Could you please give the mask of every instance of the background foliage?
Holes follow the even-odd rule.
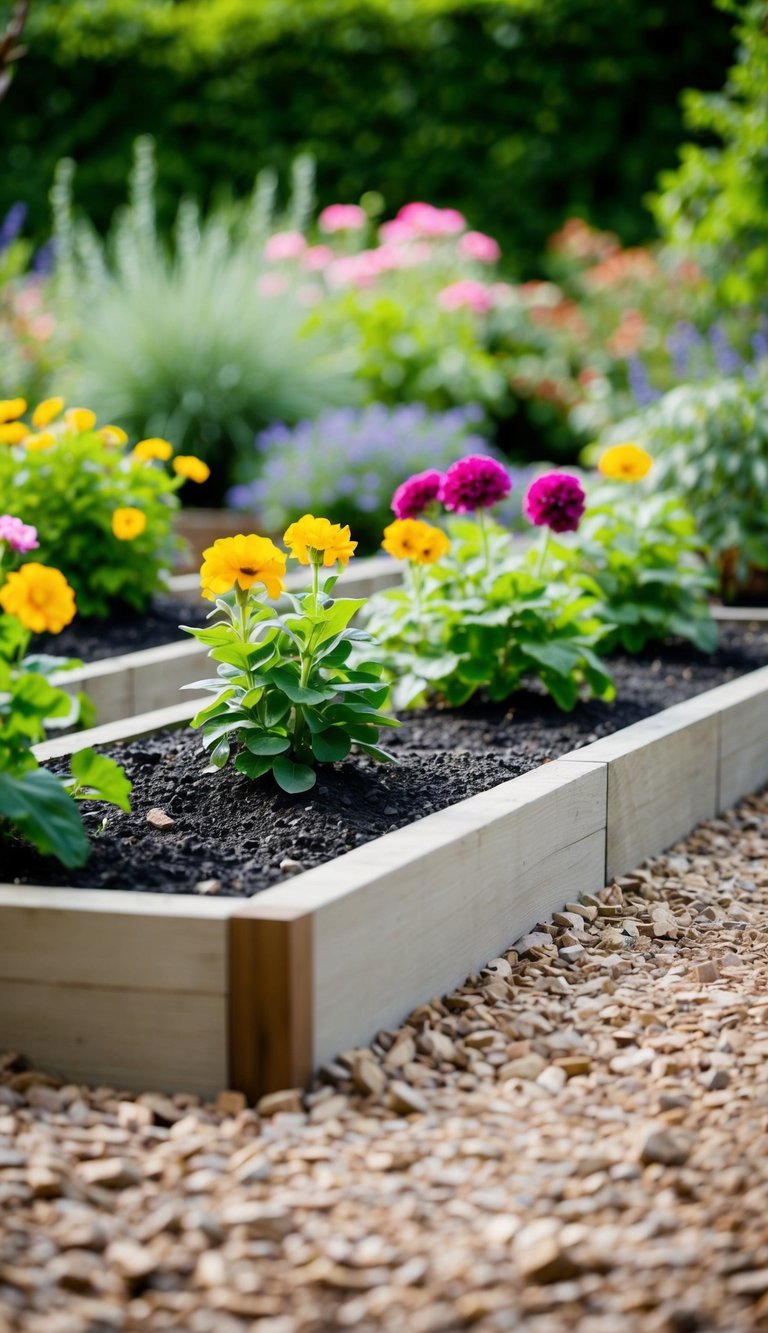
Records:
[[[419,191],[424,199],[461,208],[474,226],[488,229],[524,264],[534,259],[545,237],[568,213],[579,212],[633,242],[647,235],[650,222],[641,202],[659,169],[671,165],[682,128],[677,96],[685,86],[718,87],[732,49],[729,18],[694,0],[420,0],[143,0],[35,0],[27,33],[29,53],[7,101],[0,132],[3,165],[0,212],[18,197],[30,203],[37,226],[44,226],[47,194],[56,160],[70,154],[80,163],[78,194],[88,214],[103,228],[121,197],[133,138],[150,130],[159,142],[162,220],[169,221],[183,192],[208,202],[220,192],[246,193],[258,168],[271,164],[283,173],[300,149],[316,155],[321,203],[356,199],[374,184],[391,212]]]

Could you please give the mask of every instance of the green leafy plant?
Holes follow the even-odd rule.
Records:
[[[70,775],[59,777],[39,764],[32,747],[43,741],[52,729],[74,726],[83,716],[83,700],[50,682],[52,673],[80,663],[49,657],[25,657],[31,633],[18,616],[0,613],[0,841],[14,831],[45,855],[53,855],[67,867],[81,866],[88,857],[90,846],[76,802],[83,800],[102,800],[129,811],[130,782],[115,761],[86,748],[71,756]]]
[[[166,440],[141,441],[134,451],[126,445],[124,432],[113,427],[96,430],[93,412],[75,408],[66,419],[46,419],[62,400],[49,400],[36,409],[31,427],[17,419],[0,430],[19,426],[17,443],[0,445],[0,494],[3,506],[15,513],[22,512],[37,529],[38,543],[34,557],[59,568],[74,589],[80,614],[103,618],[122,604],[142,611],[165,584],[181,542],[173,533],[173,521],[180,506],[176,492],[199,461],[187,457],[173,461],[185,471],[175,474],[163,466],[174,450]],[[35,432],[35,417],[46,424]]]
[[[433,534],[445,535],[422,520],[396,520],[387,530],[384,547],[408,562],[405,586],[377,593],[370,601],[365,624],[376,639],[396,708],[419,705],[437,697],[456,707],[481,690],[493,700],[505,700],[526,681],[537,680],[561,709],[571,710],[580,697],[614,698],[615,686],[597,650],[608,629],[599,613],[595,595],[537,575],[503,530],[467,518],[450,520],[451,542],[437,540]]]
[[[309,790],[316,782],[316,765],[344,760],[353,746],[380,761],[392,759],[378,744],[380,728],[398,724],[378,711],[389,690],[375,662],[355,669],[349,659],[356,644],[372,645],[370,634],[349,626],[365,600],[330,597],[338,574],[321,579],[321,567],[346,564],[356,545],[349,540],[349,529],[308,515],[288,529],[284,538],[300,563],[311,565],[312,589],[301,596],[285,595],[290,608],[282,613],[273,603],[281,592],[287,557],[269,539],[257,536],[227,538],[216,541],[200,571],[204,594],[215,599],[215,612],[222,622],[205,629],[183,627],[210,650],[209,656],[218,663],[218,675],[186,687],[211,692],[214,697],[191,721],[203,730],[203,746],[209,757],[208,773],[224,767],[232,756],[237,770],[255,779],[270,773],[279,787],[292,794]],[[234,588],[233,597],[220,595]]]
[[[618,425],[605,433],[604,442],[630,438],[643,445],[654,458],[653,481],[655,489],[683,496],[709,557],[720,565],[724,591],[728,593],[745,578],[750,568],[768,571],[768,512],[764,498],[768,489],[768,391],[763,377],[752,380],[734,378],[703,385],[686,385],[673,390],[641,414]]]
[[[636,487],[602,485],[588,493],[587,507],[577,533],[547,541],[546,569],[555,577],[596,597],[595,610],[601,620],[613,625],[599,642],[601,654],[620,647],[632,654],[641,651],[647,643],[675,636],[689,640],[702,652],[712,652],[717,645],[718,631],[706,598],[716,583],[701,554],[701,544],[693,518],[680,499],[666,493],[642,493]]]

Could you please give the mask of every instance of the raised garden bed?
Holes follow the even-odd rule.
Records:
[[[34,1060],[59,1069],[69,1078],[107,1081],[125,1086],[184,1087],[207,1094],[229,1085],[254,1095],[305,1080],[313,1066],[395,1022],[411,1007],[445,990],[554,910],[672,844],[694,826],[768,780],[768,667],[764,667],[645,718],[479,793],[419,819],[252,897],[13,885],[0,886],[0,1043],[21,1046]],[[46,758],[76,747],[146,736],[187,719],[192,708],[185,704],[47,745]],[[141,850],[130,882],[139,887],[146,856]],[[199,801],[200,836],[214,815]],[[306,795],[288,803],[296,819],[308,801]]]
[[[204,674],[205,648],[178,630],[179,623],[203,623],[210,606],[201,600],[199,574],[179,575],[171,580],[168,597],[161,596],[148,616],[130,616],[111,622],[75,622],[62,634],[41,645],[47,652],[84,658],[87,665],[56,677],[56,683],[71,691],[85,690],[94,705],[99,724],[175,704],[179,689]],[[396,563],[382,556],[358,562],[343,572],[340,582],[347,596],[366,596],[397,581],[400,572]],[[304,580],[289,576],[287,586],[304,586]]]

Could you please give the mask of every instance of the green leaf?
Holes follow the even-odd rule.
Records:
[[[70,769],[78,788],[77,799],[91,799],[103,801],[115,805],[126,812],[130,812],[131,807],[129,797],[133,785],[127,777],[123,768],[113,759],[108,756],[97,754],[94,750],[87,748],[74,753],[71,758]]]
[[[237,755],[234,762],[236,769],[250,778],[255,780],[271,770],[273,761],[271,756],[257,756],[246,750]]]
[[[318,624],[322,627],[317,641],[318,645],[333,638],[346,628],[353,617],[360,608],[365,605],[366,599],[349,599],[341,598],[334,601],[328,609],[323,611],[318,617]]]
[[[225,715],[230,711],[226,702],[236,694],[234,688],[225,688],[217,698],[199,710],[191,720],[190,725],[194,730],[216,717]]]
[[[275,667],[268,674],[270,679],[293,703],[314,705],[322,702],[332,696],[334,691],[332,687],[322,690],[300,685],[297,676],[286,667]]]
[[[332,727],[324,731],[313,734],[311,743],[313,753],[320,762],[336,762],[342,760],[349,754],[351,747],[351,740],[343,729],[336,727]]]
[[[224,767],[227,763],[230,757],[230,737],[224,736],[218,742],[208,757],[209,762],[204,772],[210,772],[218,770]]]
[[[316,782],[316,775],[313,769],[307,765],[292,761],[284,756],[280,756],[274,759],[272,766],[274,776],[279,786],[285,791],[292,794],[303,792],[312,788]]]
[[[263,706],[263,714],[266,725],[270,728],[274,727],[283,721],[290,711],[291,702],[276,690],[272,690],[268,693]]]
[[[0,773],[0,818],[9,820],[43,855],[53,855],[66,867],[82,866],[87,859],[90,847],[77,806],[70,797],[59,779],[45,769],[32,769],[20,777],[13,777],[6,773]]]
[[[289,736],[261,731],[249,731],[243,739],[248,751],[255,755],[268,756],[280,754],[290,748],[290,741]]]
[[[397,763],[398,761],[395,756],[372,744],[360,741],[356,741],[357,748],[362,750],[378,761],[386,763],[390,762]]]

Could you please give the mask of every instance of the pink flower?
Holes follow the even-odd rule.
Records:
[[[524,513],[535,526],[547,526],[554,533],[563,533],[577,530],[585,508],[586,500],[584,489],[579,479],[569,474],[553,471],[533,481],[524,497],[523,506]]]
[[[328,233],[351,230],[358,230],[366,226],[368,220],[368,216],[363,208],[357,205],[336,203],[327,207],[319,214],[318,223],[321,230]]]
[[[391,245],[410,241],[416,234],[412,226],[402,219],[398,217],[384,223],[379,227],[378,234],[381,241]]]
[[[25,524],[20,518],[8,514],[0,515],[0,544],[6,543],[13,550],[19,553],[25,553],[39,546],[37,530],[34,526]]]
[[[266,242],[264,253],[267,260],[273,262],[295,259],[301,256],[308,246],[303,233],[287,231],[274,233]]]
[[[260,275],[257,281],[257,287],[259,292],[263,295],[269,297],[275,297],[281,295],[288,287],[288,283],[285,277],[277,273],[265,273]]]
[[[367,288],[373,285],[382,270],[377,257],[377,251],[366,250],[352,255],[342,256],[334,260],[327,270],[327,278],[332,287],[354,286],[360,288]]]
[[[397,488],[392,498],[391,507],[397,519],[409,519],[418,517],[431,504],[437,500],[443,479],[442,474],[436,470],[429,470],[411,476]]]
[[[501,258],[501,251],[500,247],[495,239],[483,233],[476,231],[468,231],[458,241],[459,250],[469,258],[484,264],[494,264]]]
[[[450,311],[468,307],[478,313],[486,313],[492,309],[494,303],[492,291],[482,283],[469,279],[462,279],[442,289],[437,295],[437,300],[442,309]]]
[[[466,513],[490,507],[506,497],[512,488],[512,481],[505,468],[494,459],[486,456],[469,455],[452,464],[442,478],[438,499],[450,510],[459,513]]]
[[[335,257],[334,253],[329,246],[323,245],[317,245],[308,248],[304,251],[301,257],[301,262],[304,267],[311,271],[319,271],[324,269],[333,261]]]
[[[459,234],[466,228],[466,221],[461,213],[451,208],[441,209],[425,202],[415,202],[404,205],[399,211],[395,220],[406,224],[415,235],[434,237]]]

